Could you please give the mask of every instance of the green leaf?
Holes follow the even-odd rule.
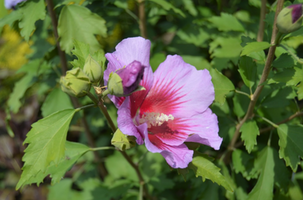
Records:
[[[285,53],[284,53],[272,63],[273,67],[280,68],[292,68],[294,65],[294,59],[289,55]]]
[[[28,147],[24,151],[25,153],[22,159],[25,162],[23,167],[23,171],[21,177],[22,182],[19,181],[16,187],[18,189],[24,185],[24,181],[36,176],[40,172],[45,172],[47,168],[52,162],[56,165],[58,164],[60,160],[64,157],[66,137],[69,127],[70,122],[74,115],[80,109],[67,109],[65,110],[59,111],[40,120],[32,125],[32,129],[28,132],[27,137],[24,143],[29,143]]]
[[[241,54],[241,56],[244,56],[254,52],[258,52],[268,48],[271,46],[268,42],[250,42],[245,45]]]
[[[259,129],[257,123],[253,120],[249,120],[244,123],[240,130],[242,132],[241,134],[241,138],[243,142],[244,140],[244,144],[249,154],[252,150],[257,143],[257,135],[259,135]]]
[[[8,133],[10,137],[14,137],[15,136],[13,131],[10,125],[11,116],[10,112],[9,107],[5,106],[5,113],[6,115],[5,120],[6,130]]]
[[[196,177],[201,176],[203,181],[205,181],[205,179],[208,179],[212,181],[218,183],[216,184],[221,185],[227,190],[233,191],[233,189],[229,183],[226,179],[220,172],[220,168],[217,167],[207,156],[203,155],[197,155],[195,156],[194,156],[190,166],[194,171],[196,175]]]
[[[73,66],[75,68],[79,67],[79,68],[83,69],[85,62],[88,56],[91,55],[100,65],[103,69],[104,72],[104,66],[106,59],[104,55],[104,51],[101,49],[95,52],[92,52],[90,48],[89,44],[84,43],[76,40],[73,41],[74,47],[74,48],[72,51],[72,53],[79,59],[76,59],[70,62]]]
[[[237,18],[227,13],[224,13],[222,12],[220,17],[216,16],[211,17],[209,20],[213,25],[221,31],[237,31],[244,32],[245,30],[241,23],[237,20]]]
[[[14,22],[17,21],[21,20],[23,16],[22,15],[21,11],[20,10],[16,10],[7,15],[2,18],[0,18],[0,32],[3,32],[1,31],[4,26],[4,25],[8,24],[11,27],[13,27]]]
[[[280,148],[279,152],[279,156],[285,160],[287,166],[290,166],[294,172],[296,172],[298,164],[300,163],[300,157],[303,158],[303,147],[302,143],[303,139],[303,127],[301,126],[293,126],[285,124],[281,124],[283,125],[279,125],[278,129],[277,129],[279,137],[279,144]]]
[[[192,15],[195,16],[197,16],[198,13],[193,2],[191,1],[186,0],[182,0],[186,10]]]
[[[250,88],[251,89],[255,83],[257,78],[257,66],[255,62],[254,62],[252,58],[245,56],[244,56],[240,58],[239,65],[239,70],[238,70],[246,86]]]
[[[249,180],[252,178],[257,178],[258,174],[258,172],[254,166],[254,158],[253,156],[246,153],[246,152],[239,149],[237,149],[232,152],[232,162],[236,173],[241,173],[245,179]]]
[[[182,16],[183,17],[185,17],[185,14],[182,12],[183,11],[175,7],[170,3],[164,0],[148,0],[155,3],[161,6],[162,6],[163,9],[167,10],[167,11],[171,9],[176,13]]]
[[[91,51],[94,52],[101,49],[100,45],[95,37],[95,34],[100,35],[105,37],[106,35],[107,29],[105,25],[105,20],[98,15],[92,12],[88,9],[84,7],[77,5],[65,5],[62,10],[59,17],[58,28],[58,33],[60,37],[60,45],[65,52],[69,53],[73,47],[73,41],[76,40],[84,43],[90,46]]]
[[[26,75],[18,81],[15,83],[13,91],[10,96],[8,100],[8,105],[10,109],[13,113],[17,113],[22,105],[22,104],[21,100],[28,88],[30,88],[36,81],[36,76],[38,76],[44,69],[48,68],[48,64],[45,62],[43,62],[39,59],[35,59],[37,60],[33,60],[26,64],[21,67],[17,72],[17,73],[24,72],[26,73]]]
[[[233,98],[233,111],[236,115],[236,116],[240,118],[244,116],[245,115],[250,102],[250,98],[248,98],[248,97],[241,94],[236,93]]]
[[[273,195],[274,175],[274,169],[275,163],[274,165],[273,149],[270,147],[265,147],[260,153],[258,158],[257,158],[261,168],[261,173],[257,183],[248,196],[248,200],[252,200],[261,199],[268,200],[273,199]]]
[[[44,20],[46,15],[45,8],[45,2],[42,0],[29,0],[25,2],[23,6],[21,6],[20,11],[22,13],[22,17],[20,23],[19,21],[19,26],[21,30],[21,35],[26,39],[24,40],[28,41],[30,36],[35,29],[35,24],[39,19]]]
[[[73,108],[73,106],[70,99],[68,95],[61,90],[61,88],[55,88],[49,93],[41,107],[42,115],[44,117],[45,117],[51,114],[60,110],[66,109]]]
[[[215,90],[215,101],[221,104],[221,105],[224,104],[226,96],[229,92],[235,89],[233,83],[225,76],[218,71],[218,70],[212,68],[209,70],[212,77],[212,82],[214,86]]]
[[[52,184],[59,183],[62,178],[67,171],[72,167],[83,154],[90,150],[89,147],[86,146],[82,144],[73,142],[66,141],[65,146],[65,153],[63,158],[56,164],[52,162],[46,169],[45,172],[41,171],[38,172],[35,176],[27,177],[22,175],[17,186],[17,189],[25,185],[35,183],[38,185],[42,182],[45,177],[49,175],[52,179]]]
[[[154,72],[162,62],[166,59],[166,55],[163,53],[155,53],[157,54],[153,54],[150,60],[150,64],[153,70]]]

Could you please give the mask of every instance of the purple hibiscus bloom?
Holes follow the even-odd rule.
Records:
[[[302,4],[296,4],[288,6],[288,8],[292,9],[291,13],[292,17],[292,23],[295,23],[302,15]]]
[[[14,8],[17,4],[23,1],[27,1],[25,0],[5,0],[5,5],[6,9],[10,9]]]
[[[208,70],[198,70],[189,64],[185,63],[181,57],[177,55],[171,56],[170,54],[163,63],[162,62],[154,74],[149,64],[150,48],[150,41],[140,37],[126,39],[120,42],[116,47],[116,51],[105,55],[109,62],[108,67],[104,74],[106,84],[110,73],[125,66],[135,61],[140,62],[145,68],[143,78],[140,83],[146,90],[136,92],[127,97],[120,97],[110,96],[111,99],[118,108],[118,126],[123,133],[127,135],[136,136],[138,145],[145,143],[146,147],[150,152],[159,153],[164,157],[169,165],[174,168],[186,168],[192,160],[193,154],[193,150],[188,149],[184,142],[194,142],[207,145],[217,150],[220,148],[222,141],[218,134],[218,125],[217,116],[213,114],[209,107],[214,99],[214,88]]]

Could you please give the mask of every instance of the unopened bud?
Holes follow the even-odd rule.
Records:
[[[291,5],[281,10],[282,11],[278,14],[277,21],[277,26],[280,32],[283,33],[289,33],[294,31],[300,28],[302,23],[302,4],[293,4],[295,5]]]
[[[119,97],[126,96],[127,96],[136,91],[140,90],[144,90],[144,88],[143,87],[139,87],[139,84],[143,77],[144,69],[145,67],[141,65],[141,63],[137,61],[134,61],[126,67],[122,68],[115,72],[110,74],[107,87],[108,89],[109,94],[111,94]]]
[[[119,130],[121,129],[117,129],[113,136],[112,141],[111,139],[111,144],[117,148],[115,149],[121,150],[119,151],[124,151],[133,147],[136,145],[136,138],[133,136],[129,136],[124,134]]]
[[[83,71],[79,68],[75,68],[66,72],[66,76],[62,76],[60,80],[61,88],[65,93],[67,93],[72,96],[81,97],[85,96],[90,89],[91,85],[91,84],[90,80]]]
[[[96,60],[95,60],[89,55],[86,60],[83,70],[84,72],[89,78],[92,83],[98,84],[102,78],[103,74],[102,68]]]

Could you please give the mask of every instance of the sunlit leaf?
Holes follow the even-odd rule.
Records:
[[[244,142],[244,144],[249,154],[251,152],[254,147],[257,143],[257,135],[259,135],[259,129],[257,124],[256,121],[252,120],[248,120],[250,121],[246,121],[242,126],[240,130],[241,132],[241,138]]]
[[[258,52],[265,49],[269,48],[271,45],[267,42],[250,42],[252,43],[248,43],[245,45],[241,54],[241,56],[244,56],[254,52]]]
[[[220,168],[217,167],[207,156],[201,155],[196,155],[195,157],[194,155],[190,168],[192,168],[193,169],[197,177],[199,176],[203,177],[202,178],[204,182],[206,178],[212,181],[218,183],[216,184],[221,185],[227,190],[233,191],[233,189],[229,183],[226,179],[220,172]]]
[[[69,125],[74,115],[80,109],[67,109],[65,110],[59,111],[40,120],[32,125],[32,129],[28,132],[26,140],[23,142],[29,144],[22,159],[25,163],[24,164],[22,173],[21,178],[16,187],[18,189],[23,186],[26,181],[27,180],[41,172],[45,172],[47,168],[52,162],[56,165],[58,164],[60,160],[64,157],[65,149],[66,136],[69,128]]]
[[[59,17],[58,28],[58,33],[60,37],[60,47],[68,53],[72,50],[73,46],[73,41],[76,40],[84,43],[89,45],[92,52],[102,49],[100,45],[95,37],[95,34],[106,36],[107,29],[105,25],[105,21],[98,15],[92,12],[88,9],[84,7],[77,5],[65,5],[62,10]]]
[[[245,29],[244,28],[241,23],[237,20],[237,18],[232,15],[231,15],[227,13],[221,13],[221,17],[215,16],[212,17],[208,20],[212,23],[221,31],[237,31],[244,32]]]
[[[274,169],[275,163],[274,165],[273,149],[270,147],[265,147],[260,153],[258,159],[261,166],[261,173],[257,183],[248,196],[248,200],[265,199],[272,199],[273,197],[274,174]]]
[[[214,84],[215,92],[215,101],[221,104],[223,104],[225,101],[226,95],[231,91],[235,89],[233,83],[225,76],[218,71],[218,70],[211,68],[210,73],[212,77],[212,83]]]
[[[40,19],[42,20],[44,19],[46,14],[45,9],[45,2],[42,0],[28,0],[20,9],[21,14],[22,12],[22,17],[20,23],[19,21],[19,26],[21,29],[21,35],[24,37],[26,41],[28,41],[30,36],[35,29],[35,25],[36,21]]]
[[[281,124],[277,129],[280,140],[279,139],[279,144],[280,148],[279,153],[280,157],[284,159],[286,163],[286,165],[291,167],[294,172],[298,171],[297,170],[298,165],[300,162],[300,157],[303,158],[303,147],[302,143],[303,139],[303,127],[301,126],[293,126],[285,124]]]
[[[44,178],[49,175],[52,179],[52,184],[59,183],[62,178],[67,171],[73,166],[82,155],[88,151],[89,151],[89,147],[79,143],[70,142],[66,141],[65,146],[65,153],[63,158],[56,164],[53,162],[48,166],[44,172],[43,171],[39,171],[35,176],[30,176],[29,178],[25,176],[21,176],[21,177],[18,184],[26,185],[29,184],[35,183],[38,185],[43,182]]]

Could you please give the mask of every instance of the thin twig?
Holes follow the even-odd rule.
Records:
[[[293,119],[297,117],[303,116],[303,112],[296,112],[296,113],[285,119],[275,124],[279,125],[282,124],[283,124],[287,122],[292,120]],[[264,133],[271,130],[275,128],[276,127],[266,127],[268,128],[264,128],[260,130],[260,133]]]
[[[278,13],[280,12],[283,6],[284,0],[279,0],[277,5],[275,17],[272,34],[271,41],[272,46],[269,48],[269,52],[267,56],[266,62],[258,85],[254,93],[251,97],[251,100],[247,110],[246,114],[236,127],[236,130],[234,135],[228,147],[228,150],[231,151],[233,150],[237,140],[240,135],[240,130],[243,124],[249,119],[253,117],[253,113],[256,102],[259,97],[264,86],[265,81],[266,81],[268,76],[271,69],[271,65],[273,60],[277,44],[275,43],[279,40],[277,40],[277,32],[276,21]]]
[[[67,67],[67,62],[65,52],[62,51],[59,42],[59,37],[57,29],[58,24],[57,23],[57,19],[56,15],[54,11],[54,8],[52,0],[46,0],[48,10],[51,20],[53,28],[55,38],[56,42],[56,44],[58,52],[60,58],[61,66],[62,75],[66,75],[65,74],[68,68]]]
[[[143,190],[146,197],[149,197],[148,191],[144,180],[142,175],[139,169],[138,165],[136,165],[126,153],[127,152],[121,151],[119,151],[128,162],[134,169],[135,170],[139,180],[139,184],[142,185],[143,185]],[[103,103],[102,99],[100,97],[99,102],[99,104],[98,105],[102,113],[103,113],[107,120],[109,124],[111,129],[112,129],[113,133],[116,132],[117,129],[114,124],[106,108]]]
[[[265,21],[264,21],[266,14],[266,5],[267,1],[265,0],[261,0],[260,18],[259,25],[259,29],[257,37],[257,41],[259,42],[263,41],[264,31],[265,25]]]
[[[141,36],[147,39],[148,38],[147,35],[146,24],[145,9],[145,4],[144,0],[138,0],[139,6],[139,26],[141,34]]]

